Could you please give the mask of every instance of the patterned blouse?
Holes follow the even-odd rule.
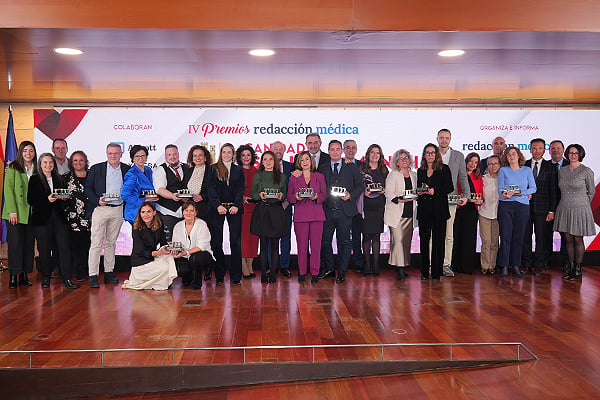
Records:
[[[66,201],[66,213],[69,226],[71,230],[78,232],[90,232],[90,221],[84,218],[86,205],[87,207],[88,200],[84,193],[84,190],[87,174],[86,170],[86,177],[77,177],[72,170],[63,176],[67,184],[67,188],[71,190],[72,196],[69,200]]]

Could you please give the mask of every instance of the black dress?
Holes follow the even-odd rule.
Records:
[[[384,215],[386,199],[384,194],[374,192],[368,196],[364,195],[364,202],[363,209],[364,217],[362,231],[365,234],[371,234],[382,233],[384,229]],[[366,186],[372,183],[378,183],[385,187],[385,183],[386,177],[380,174],[376,169],[373,169],[364,175],[364,182]]]

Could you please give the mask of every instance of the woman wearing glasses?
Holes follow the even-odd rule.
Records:
[[[498,250],[499,232],[497,213],[499,197],[498,190],[498,172],[500,168],[500,157],[496,155],[490,155],[487,160],[487,172],[483,177],[483,202],[479,209],[479,220],[481,243],[481,270],[482,275],[489,274],[494,274]]]
[[[590,204],[595,193],[594,174],[592,170],[581,163],[585,156],[585,149],[580,144],[572,144],[567,147],[566,152],[570,164],[559,170],[559,187],[561,191],[561,200],[557,208],[554,224],[554,230],[565,233],[568,254],[570,262],[564,278],[570,280],[581,280],[581,264],[583,260],[585,249],[582,236],[591,236],[596,234],[594,221]]]
[[[147,147],[139,145],[135,145],[130,149],[130,154],[133,164],[124,177],[121,193],[121,197],[125,203],[124,215],[124,219],[132,224],[136,218],[139,208],[146,200],[142,195],[142,191],[154,191],[152,176],[152,170],[146,164],[148,153]]]

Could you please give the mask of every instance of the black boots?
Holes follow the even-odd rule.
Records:
[[[17,288],[17,275],[12,275],[11,273],[10,277],[9,286],[10,289],[14,289]]]
[[[32,282],[28,279],[27,273],[24,272],[19,275],[19,285],[22,286],[32,286]]]
[[[572,266],[571,270],[571,274],[567,277],[567,280],[571,281],[580,280],[582,279],[581,267],[581,263],[573,263]]]
[[[397,273],[397,279],[400,281],[405,281],[406,277],[405,268],[403,267],[399,267]]]

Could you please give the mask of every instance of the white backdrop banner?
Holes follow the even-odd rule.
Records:
[[[370,144],[377,143],[382,146],[386,162],[400,148],[408,149],[418,162],[424,145],[430,142],[436,143],[437,130],[447,127],[452,133],[451,147],[466,155],[475,150],[482,158],[491,154],[491,143],[496,136],[503,136],[507,143],[520,147],[526,158],[530,158],[529,140],[539,137],[545,139],[548,147],[551,140],[561,139],[566,145],[579,142],[587,151],[584,163],[595,171],[600,171],[600,161],[596,147],[597,136],[593,133],[600,125],[600,111],[591,110],[455,109],[379,109],[371,108],[349,109],[311,108],[292,109],[278,108],[111,108],[55,109],[34,110],[35,130],[35,142],[39,153],[50,150],[52,139],[63,138],[68,141],[69,151],[82,150],[87,154],[91,165],[106,160],[105,149],[108,142],[120,143],[124,151],[123,162],[130,163],[129,150],[135,143],[149,147],[148,165],[154,167],[164,161],[164,147],[171,142],[179,147],[181,160],[186,161],[188,148],[196,144],[206,145],[214,156],[222,144],[228,142],[234,145],[251,144],[259,155],[275,141],[282,141],[286,146],[285,159],[291,161],[296,153],[305,150],[305,136],[309,133],[318,133],[323,141],[322,150],[327,151],[327,141],[354,139],[358,146],[357,157],[362,157]],[[118,242],[118,254],[127,255],[131,250],[130,225],[125,223]],[[382,249],[387,252],[389,248],[389,236],[387,230],[382,236]],[[413,252],[418,252],[418,235],[413,236]],[[585,238],[588,245],[596,238]],[[550,159],[547,151],[544,158]]]

